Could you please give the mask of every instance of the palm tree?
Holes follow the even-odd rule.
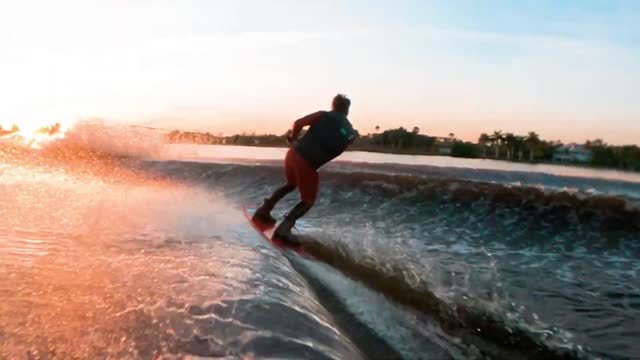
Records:
[[[420,132],[420,128],[416,126],[414,126],[411,133],[411,141],[413,145],[413,150],[415,154],[417,147],[417,136],[419,133]]]
[[[478,141],[478,143],[482,145],[483,149],[483,155],[485,159],[487,156],[486,148],[492,144],[491,138],[490,138],[488,134],[484,133],[482,133],[479,138]]]
[[[507,133],[504,137],[504,142],[507,147],[507,159],[512,160],[513,158],[514,153],[514,149],[516,145],[516,137],[511,133]]]
[[[523,153],[523,150],[524,146],[526,137],[522,136],[515,136],[516,140],[518,155],[518,161],[522,161],[524,151]]]
[[[380,128],[380,126],[378,125],[376,125],[375,128],[376,133],[379,132]]]
[[[538,134],[533,131],[532,131],[528,133],[528,135],[524,141],[527,148],[529,152],[529,161],[533,162],[534,158],[534,152],[538,146],[540,142],[540,139]]]
[[[499,150],[503,142],[504,138],[504,137],[501,130],[496,130],[490,137],[492,144],[496,146],[496,151],[495,155],[497,160],[499,157]]]

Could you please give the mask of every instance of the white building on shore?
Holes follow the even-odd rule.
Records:
[[[580,144],[568,144],[557,148],[554,153],[553,158],[554,161],[562,162],[577,163],[587,163],[591,161],[592,155],[591,151],[585,148],[585,146]]]

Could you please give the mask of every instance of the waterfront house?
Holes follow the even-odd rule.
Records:
[[[578,144],[569,144],[558,147],[555,151],[553,155],[553,160],[558,162],[579,163],[587,163],[591,161],[592,153],[584,145]]]

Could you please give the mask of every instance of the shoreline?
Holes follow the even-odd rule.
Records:
[[[634,174],[640,173],[640,171],[629,170],[612,167],[601,166],[568,162],[538,161],[521,161],[504,159],[492,157],[483,157],[481,156],[475,157],[453,156],[449,154],[445,154],[430,152],[417,152],[387,149],[359,148],[349,148],[346,152],[356,152],[375,153],[392,155],[442,157],[447,157],[461,159],[466,159],[487,160],[494,161],[517,164],[536,165],[551,165],[564,166],[582,169],[616,171],[621,173]],[[284,149],[289,148],[286,146],[271,144],[202,144],[190,142],[179,142],[171,143],[167,144],[184,145],[204,145],[227,146],[244,146],[258,148],[279,148]]]

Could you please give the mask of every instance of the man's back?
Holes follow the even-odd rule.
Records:
[[[311,125],[307,132],[297,143],[294,150],[307,161],[313,168],[318,168],[342,154],[355,137],[356,133],[348,119],[343,113],[336,111],[323,112],[320,120]]]

